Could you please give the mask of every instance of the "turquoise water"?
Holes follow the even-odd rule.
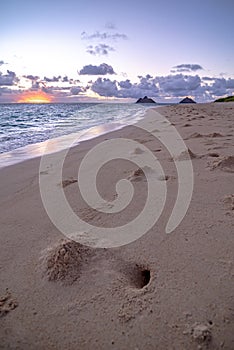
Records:
[[[101,134],[130,124],[134,124],[144,116],[146,109],[153,106],[133,104],[77,103],[75,104],[0,104],[0,167],[15,163],[29,158],[41,155],[43,147],[42,143],[48,140],[54,139],[53,146],[51,151],[55,151],[65,147],[65,139],[71,134],[77,133],[77,144],[84,139],[95,137]]]

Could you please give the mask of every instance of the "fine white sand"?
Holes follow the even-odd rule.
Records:
[[[165,172],[165,177],[160,179],[167,184],[167,200],[162,214],[156,224],[138,240],[122,247],[106,249],[88,247],[67,239],[51,222],[42,204],[39,188],[39,170],[40,158],[29,160],[0,170],[0,248],[0,349],[178,349],[234,349],[234,264],[233,260],[234,244],[234,103],[214,104],[178,105],[156,109],[175,126],[188,147],[194,170],[194,187],[192,199],[187,213],[180,225],[170,234],[165,234],[165,228],[175,202],[178,189],[177,172],[171,156],[166,148],[150,134],[132,126],[84,142],[70,150],[63,167],[63,180],[56,185],[63,189],[74,212],[92,225],[102,227],[114,227],[126,224],[142,211],[147,195],[147,182],[143,172],[130,161],[115,159],[102,169],[97,178],[97,190],[106,200],[111,201],[116,197],[115,183],[122,178],[130,180],[134,187],[134,197],[129,206],[121,212],[111,215],[92,209],[83,200],[78,190],[77,177],[78,166],[88,151],[101,142],[119,137],[134,140],[150,149],[158,159]],[[48,176],[49,170],[40,176]],[[141,153],[136,147],[135,154]]]

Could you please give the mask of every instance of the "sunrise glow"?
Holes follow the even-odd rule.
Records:
[[[49,95],[42,91],[29,91],[21,94],[19,98],[17,99],[17,103],[49,103],[53,101],[53,100],[52,96]]]

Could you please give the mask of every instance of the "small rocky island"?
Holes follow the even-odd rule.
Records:
[[[188,97],[185,98],[178,103],[196,103],[194,100]]]
[[[135,102],[138,103],[151,103],[155,104],[156,103],[153,99],[149,98],[146,96],[144,98],[140,98]]]

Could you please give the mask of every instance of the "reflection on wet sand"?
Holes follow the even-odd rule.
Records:
[[[104,124],[93,127],[87,130],[85,130],[55,138],[42,142],[28,145],[5,153],[0,154],[0,168],[1,168],[24,161],[25,160],[41,156],[44,154],[54,153],[62,150],[76,145],[83,141],[97,137],[102,134],[115,130],[119,129],[125,126],[125,124],[119,123],[113,123],[111,124]]]

